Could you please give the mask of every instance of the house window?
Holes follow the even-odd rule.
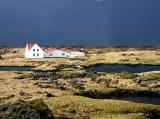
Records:
[[[35,58],[35,53],[33,55]]]
[[[32,50],[35,51],[35,49]]]
[[[39,53],[37,53],[37,56],[39,56]]]
[[[39,51],[39,49],[36,50]]]

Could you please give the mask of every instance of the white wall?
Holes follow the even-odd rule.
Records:
[[[25,58],[28,58],[28,46],[26,44],[25,53]]]
[[[44,57],[44,53],[42,49],[36,44],[28,51],[27,47],[25,53],[25,58],[43,58]]]

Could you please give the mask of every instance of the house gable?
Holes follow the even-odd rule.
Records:
[[[25,58],[43,58],[44,57],[44,53],[42,49],[36,44],[28,44],[26,45]]]

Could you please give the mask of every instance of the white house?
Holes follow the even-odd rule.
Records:
[[[54,48],[47,48],[43,51],[40,46],[37,45],[39,44],[26,44],[25,54],[25,58],[46,58],[44,57],[49,58],[76,58],[74,59],[79,58],[83,58],[85,55],[85,53],[77,51],[71,50],[64,50],[66,51],[56,49]]]
[[[44,51],[36,44],[26,44],[25,54],[25,58],[43,58],[44,56]]]
[[[66,58],[68,55],[69,54],[63,51],[64,50],[60,50],[53,48],[48,48],[46,49],[45,50],[45,57],[52,58],[52,57],[55,58]]]
[[[71,50],[66,50],[63,52],[66,52],[68,56],[68,58],[81,58],[85,56],[85,53],[77,51]]]

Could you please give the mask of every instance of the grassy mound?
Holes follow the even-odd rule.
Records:
[[[106,100],[92,99],[79,96],[66,96],[62,97],[59,97],[47,99],[46,98],[45,102],[51,110],[60,110],[63,112],[81,115],[83,117],[86,113],[88,117],[92,118],[96,116],[99,117],[105,118],[108,116],[109,116],[121,119],[127,119],[128,117],[131,119],[136,119],[140,118],[143,119],[147,118],[152,119],[158,119],[160,116],[160,107],[159,105],[155,105],[136,103],[124,101],[112,100]]]

